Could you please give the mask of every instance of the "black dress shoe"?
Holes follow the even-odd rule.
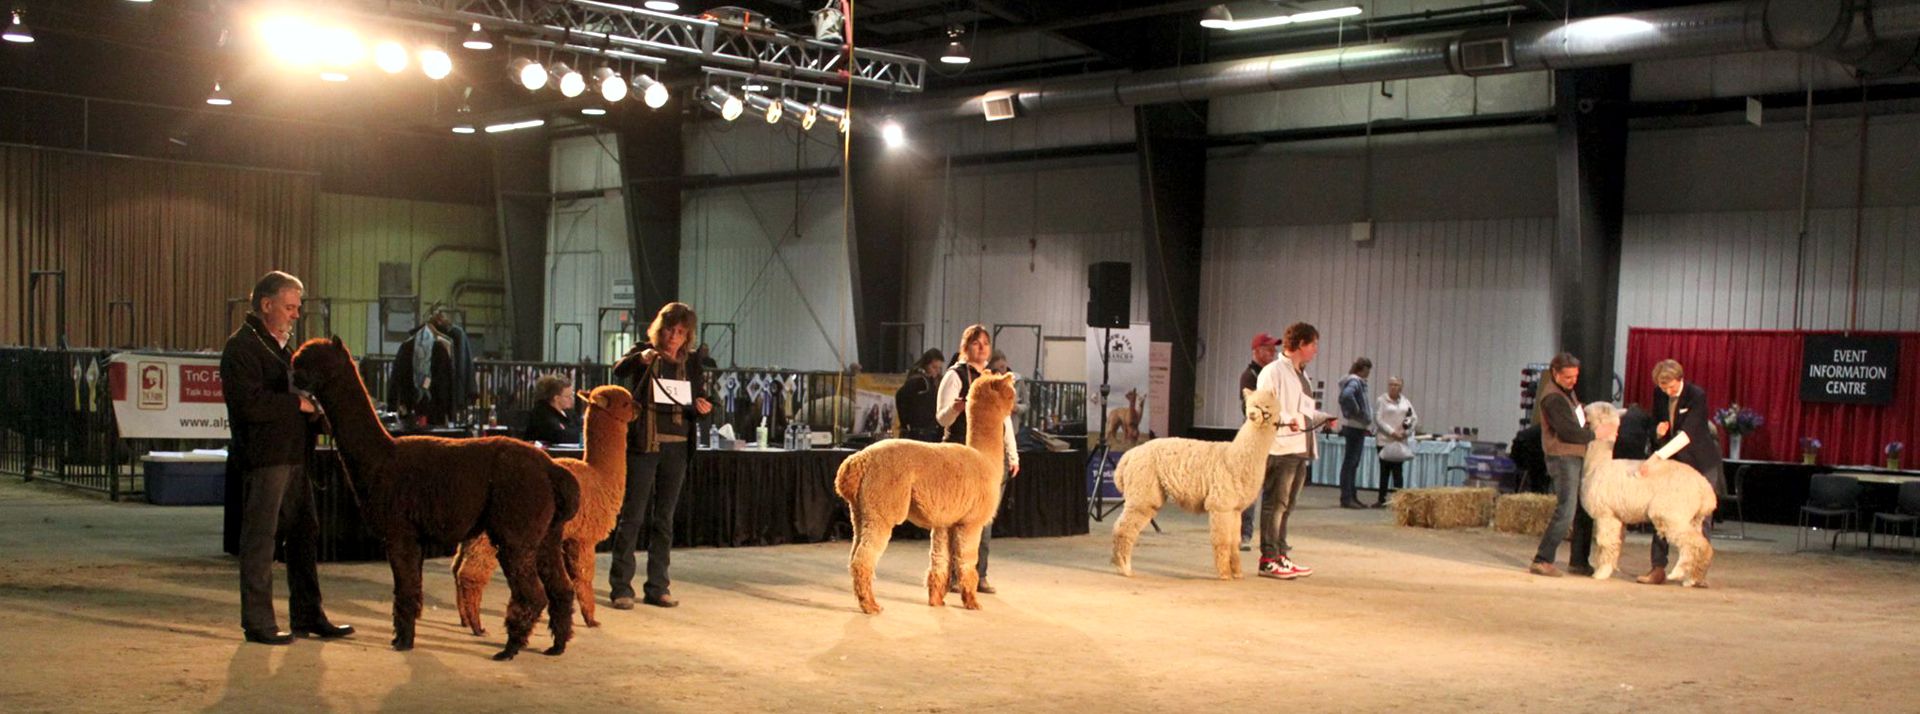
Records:
[[[252,630],[244,630],[245,641],[254,643],[270,645],[286,645],[291,643],[294,638],[292,634],[284,631]]]
[[[1368,507],[1356,500],[1354,501],[1343,501],[1340,505],[1341,508],[1346,509],[1365,509]]]
[[[317,625],[303,626],[293,626],[293,633],[302,636],[311,636],[326,639],[332,639],[347,636],[354,633],[354,628],[350,625],[337,625],[329,623],[322,623]]]

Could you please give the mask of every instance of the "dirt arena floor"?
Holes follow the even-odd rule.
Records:
[[[1296,517],[1296,555],[1319,571],[1308,580],[1212,580],[1202,518],[1163,516],[1164,534],[1143,536],[1133,580],[1119,577],[1108,567],[1109,525],[1077,538],[998,541],[984,611],[924,606],[924,542],[897,542],[883,560],[877,588],[885,613],[862,616],[849,592],[845,543],[676,553],[678,609],[600,610],[603,628],[582,629],[564,657],[529,652],[508,663],[493,662],[506,588],[496,579],[486,607],[495,636],[477,639],[458,628],[447,559],[428,561],[427,609],[412,653],[390,651],[389,574],[384,563],[322,565],[322,584],[332,616],[360,630],[348,640],[269,647],[240,642],[236,563],[219,552],[219,509],[118,504],[10,479],[0,486],[0,711],[853,711],[1376,711],[1915,711],[1920,705],[1920,559],[1883,553],[1792,553],[1792,529],[1754,526],[1747,541],[1723,540],[1708,590],[1526,575],[1534,539],[1485,531],[1439,532],[1396,528],[1384,511],[1338,511],[1330,489],[1310,488]],[[1647,538],[1630,539],[1623,567],[1635,574],[1647,565]]]

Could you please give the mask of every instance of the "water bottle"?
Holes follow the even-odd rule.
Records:
[[[811,430],[810,425],[802,423],[800,428],[801,438],[800,450],[812,450]]]
[[[767,417],[763,416],[763,420],[757,428],[756,439],[757,446],[762,449],[768,448],[770,425]]]
[[[782,449],[790,451],[795,450],[796,446],[796,438],[795,425],[790,423],[783,431],[783,444]]]

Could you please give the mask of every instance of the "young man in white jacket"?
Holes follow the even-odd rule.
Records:
[[[1316,451],[1313,432],[1336,420],[1335,416],[1319,411],[1311,394],[1310,379],[1303,370],[1318,354],[1318,332],[1311,324],[1295,323],[1285,330],[1281,343],[1282,356],[1260,369],[1256,389],[1273,391],[1279,397],[1280,428],[1270,447],[1261,499],[1261,557],[1259,576],[1290,579],[1312,575],[1313,569],[1291,561],[1287,538],[1287,523],[1300,490],[1307,479]]]

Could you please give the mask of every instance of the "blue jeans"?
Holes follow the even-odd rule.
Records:
[[[1254,535],[1256,518],[1260,504],[1260,500],[1258,496],[1241,514],[1240,527],[1240,540],[1244,543],[1250,541]]]
[[[1560,543],[1566,540],[1571,529],[1573,540],[1570,550],[1569,567],[1588,568],[1592,541],[1592,521],[1579,504],[1582,482],[1584,461],[1583,457],[1548,456],[1546,462],[1558,502],[1552,520],[1540,542],[1534,562],[1551,564],[1555,561]]]

